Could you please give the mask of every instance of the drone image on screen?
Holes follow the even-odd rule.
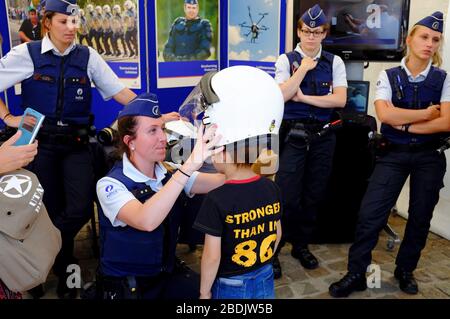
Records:
[[[246,28],[250,29],[248,33],[244,34],[247,38],[251,34],[250,43],[256,43],[256,39],[257,39],[261,31],[264,31],[270,29],[264,25],[260,25],[261,22],[268,13],[260,13],[258,14],[262,17],[256,23],[254,22],[251,13],[251,9],[249,5],[248,8],[248,14],[250,19],[251,25],[249,25],[245,22],[240,23],[239,26],[242,28]]]

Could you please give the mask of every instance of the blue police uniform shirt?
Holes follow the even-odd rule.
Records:
[[[97,194],[104,214],[109,220],[114,227],[124,227],[128,225],[116,218],[121,208],[131,200],[137,200],[133,194],[126,188],[124,184],[113,178],[109,177],[104,177],[97,182]],[[145,175],[136,168],[129,160],[125,152],[122,159],[123,163],[123,174],[127,177],[138,183],[146,183],[153,191],[157,192],[162,189],[163,185],[162,182],[166,176],[167,170],[161,163],[155,163],[155,178],[151,178]],[[187,196],[192,197],[191,190],[194,183],[199,173],[198,172],[194,172],[184,187],[184,190]],[[181,165],[168,162],[164,162],[176,169],[181,167]]]
[[[0,60],[0,91],[3,91],[22,81],[31,77],[34,72],[34,67],[26,42],[11,49],[11,51]],[[90,79],[95,85],[104,100],[108,100],[125,88],[124,84],[120,82],[117,76],[98,53],[97,51],[88,46],[90,53],[87,72]],[[42,54],[49,51],[58,56],[67,56],[75,47],[75,43],[72,44],[62,53],[56,48],[47,35],[42,40]]]
[[[333,75],[333,88],[340,87],[347,87],[347,83],[345,65],[343,61],[339,56],[335,55],[333,61],[332,69]],[[280,84],[288,80],[291,76],[291,67],[288,58],[286,54],[281,54],[278,58],[275,65],[276,68],[275,77],[276,82]],[[303,58],[307,55],[302,51],[302,50],[299,43],[294,50],[299,52]],[[316,59],[320,58],[322,51],[322,46],[315,58]]]
[[[379,100],[392,101],[392,90],[386,71],[382,70],[380,73],[376,85],[376,95],[374,101]],[[406,73],[410,82],[415,83],[421,82],[425,80],[430,70],[432,62],[430,61],[428,65],[425,70],[420,73],[414,78],[412,74],[408,69],[406,65],[406,58],[401,59],[401,67]],[[450,80],[448,75],[444,82],[441,97],[441,102],[450,102]]]

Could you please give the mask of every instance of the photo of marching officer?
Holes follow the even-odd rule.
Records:
[[[109,2],[102,0],[87,0],[85,1],[79,1],[80,7],[80,27],[78,33],[78,43],[93,47],[106,61],[127,62],[137,62],[139,57],[138,39],[138,10],[136,0],[122,0]]]

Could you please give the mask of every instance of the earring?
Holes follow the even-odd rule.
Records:
[[[133,146],[131,146],[131,150],[134,151],[135,151],[135,147]]]

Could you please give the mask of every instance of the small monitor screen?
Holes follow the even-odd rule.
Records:
[[[331,28],[322,43],[326,50],[339,55],[345,60],[365,60],[369,61],[386,60],[399,60],[402,56],[405,45],[406,32],[408,28],[409,10],[409,0],[301,0],[296,2],[294,25],[303,13],[317,3],[323,9]],[[294,37],[297,42],[296,31]]]
[[[347,102],[343,112],[348,113],[362,113],[367,114],[368,109],[368,105],[369,89],[370,82],[366,81],[348,81],[347,96]]]

